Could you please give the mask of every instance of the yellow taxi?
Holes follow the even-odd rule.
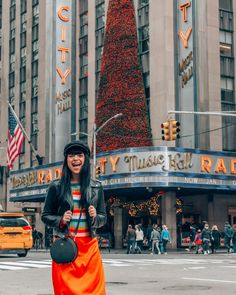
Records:
[[[0,215],[0,253],[7,254],[12,253],[16,254],[20,257],[26,257],[28,250],[32,248],[33,244],[32,233],[32,229],[30,225],[22,213],[13,213],[1,212]]]

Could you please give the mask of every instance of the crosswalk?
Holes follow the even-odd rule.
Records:
[[[222,259],[175,259],[171,258],[169,259],[103,259],[103,261],[104,265],[118,267],[140,266],[159,265],[174,265],[191,266],[200,267],[206,265],[222,265],[229,262]],[[232,267],[236,267],[235,265],[230,266]]]
[[[236,268],[236,264],[232,264],[227,261],[223,259],[183,259],[179,258],[175,259],[176,258],[158,259],[129,259],[109,259],[103,258],[103,263],[105,267],[129,267],[140,266],[163,265],[171,265],[190,266],[194,269],[199,269],[207,265],[221,265],[223,267]],[[0,272],[2,271],[34,269],[37,268],[39,269],[50,268],[52,263],[51,258],[46,260],[40,260],[10,261],[6,261],[0,262]],[[229,264],[225,266],[223,266],[224,264]]]
[[[51,260],[43,260],[39,261],[33,260],[28,260],[26,261],[16,261],[18,262],[8,261],[0,262],[0,271],[13,270],[23,270],[35,268],[50,268],[52,263]]]

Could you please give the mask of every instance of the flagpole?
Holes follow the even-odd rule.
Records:
[[[31,148],[33,152],[34,153],[39,165],[43,164],[42,163],[42,157],[39,156],[39,155],[32,144],[30,139],[27,134],[25,130],[17,116],[14,110],[9,102],[8,103],[8,104],[13,115],[20,127],[22,131],[27,139],[28,143],[29,143]]]

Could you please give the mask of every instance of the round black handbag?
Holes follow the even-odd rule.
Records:
[[[78,254],[78,248],[74,240],[69,237],[58,238],[55,242],[52,243],[50,250],[50,254],[53,261],[60,264],[73,262],[76,258]]]

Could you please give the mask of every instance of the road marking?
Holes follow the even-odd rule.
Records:
[[[14,266],[0,265],[0,270],[23,270],[24,268],[24,270],[28,268],[22,267]]]
[[[35,264],[31,263],[19,262],[1,262],[1,265],[8,265],[17,266],[21,266],[26,267],[24,266],[31,268],[31,267],[42,268],[46,268],[50,267],[47,265]]]
[[[231,283],[236,284],[236,281],[222,280],[211,279],[197,278],[192,278],[184,277],[181,279],[188,280],[202,281],[211,282],[226,283]]]
[[[194,270],[205,269],[207,267],[201,266],[197,267],[188,267],[188,269]]]
[[[50,261],[24,261],[22,262],[29,263],[40,264],[51,265],[52,263],[51,259]]]
[[[28,260],[28,261],[6,262],[7,261],[1,262],[0,263],[0,271],[9,270],[23,270],[35,268],[50,268],[51,266],[52,261],[50,260],[44,260],[40,261]]]
[[[202,265],[217,264],[221,264],[226,263],[228,264],[230,262],[223,260],[219,260],[199,259],[157,259],[144,259],[140,258],[142,259],[103,259],[104,264],[115,265],[120,265],[118,266],[125,265],[153,265],[157,264],[160,265],[184,265],[184,266],[188,265],[192,265],[192,268],[197,267],[194,269],[199,269],[205,267]]]

